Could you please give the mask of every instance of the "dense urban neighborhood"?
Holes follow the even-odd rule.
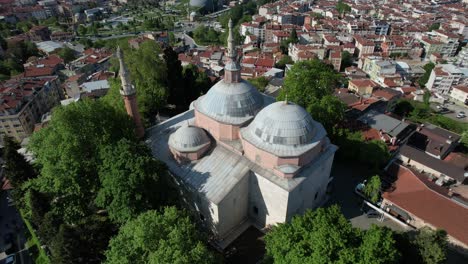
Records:
[[[468,0],[413,0],[238,0],[0,0],[0,260],[0,264],[29,263],[322,263],[468,263]]]

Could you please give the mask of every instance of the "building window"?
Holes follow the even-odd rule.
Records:
[[[317,191],[314,197],[314,200],[316,200],[318,196],[319,192]]]
[[[253,206],[253,211],[255,215],[258,215],[259,210],[258,209],[256,206]]]
[[[203,221],[205,220],[205,216],[204,215],[200,213],[199,217],[200,215],[200,220]]]

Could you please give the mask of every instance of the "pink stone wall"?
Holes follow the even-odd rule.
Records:
[[[254,146],[249,142],[241,138],[245,156],[252,161],[267,169],[271,170],[277,175],[283,177],[290,178],[294,176],[294,174],[286,174],[276,169],[278,166],[285,165],[289,165],[304,166],[310,162],[322,151],[323,141],[321,142],[315,147],[301,155],[297,157],[278,157],[270,153],[258,148]]]
[[[195,125],[199,127],[203,128],[209,132],[216,140],[234,140],[239,139],[240,126],[237,126],[228,124],[224,124],[217,121],[201,113],[195,109]]]

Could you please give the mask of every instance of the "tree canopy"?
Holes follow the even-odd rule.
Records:
[[[112,239],[109,244],[109,248],[106,252],[106,263],[117,263],[121,264],[140,263],[177,263],[181,264],[188,263],[215,263],[215,258],[201,241],[201,237],[188,217],[182,212],[173,207],[167,207],[161,212],[151,210],[139,215],[136,219],[129,221],[121,227],[117,236]]]
[[[115,144],[104,146],[100,153],[102,163],[99,167],[99,178],[102,186],[98,192],[96,199],[96,204],[101,207],[106,208],[109,215],[110,219],[118,223],[124,223],[128,220],[134,218],[140,213],[150,209],[156,209],[167,201],[167,185],[163,181],[166,177],[161,177],[160,173],[165,173],[165,167],[161,162],[157,161],[153,158],[149,149],[144,145],[126,139],[122,139]]]
[[[74,60],[76,58],[75,53],[75,51],[68,47],[63,47],[65,48],[60,49],[57,54],[59,54],[57,55],[63,59],[65,63],[67,63]]]
[[[377,175],[373,175],[367,182],[364,187],[363,192],[368,198],[371,202],[376,203],[377,203],[380,198],[381,184],[381,180],[379,176]]]
[[[283,88],[280,93],[279,100],[283,100],[287,94],[289,100],[305,108],[311,103],[320,99],[326,95],[331,95],[336,87],[337,87],[340,80],[340,75],[335,72],[331,66],[324,63],[317,59],[312,60],[302,61],[294,64],[285,78]]]
[[[265,89],[268,84],[269,84],[269,79],[264,76],[260,76],[255,78],[249,79],[249,82],[256,87],[258,91],[263,92],[265,92]]]
[[[13,138],[5,135],[3,138],[4,143],[3,152],[3,157],[6,177],[14,187],[19,187],[25,182],[30,179],[35,178],[37,175],[34,169],[25,159],[18,151],[21,147]]]
[[[267,255],[273,259],[275,263],[390,263],[397,263],[399,257],[399,253],[396,249],[392,231],[386,228],[374,226],[368,231],[360,231],[359,229],[352,227],[351,223],[342,215],[338,206],[335,205],[327,208],[319,208],[315,210],[307,210],[303,216],[295,216],[290,223],[284,223],[276,226],[265,236]]]
[[[426,84],[429,79],[430,76],[432,71],[435,66],[435,64],[431,62],[430,62],[423,66],[425,73],[420,78],[418,81],[420,87],[425,87]]]
[[[34,184],[41,192],[49,194],[57,198],[55,208],[63,215],[66,222],[73,223],[78,219],[85,215],[99,188],[98,167],[100,163],[99,156],[99,151],[102,146],[113,145],[122,138],[134,139],[133,125],[128,117],[99,101],[84,100],[80,102],[71,104],[66,107],[59,107],[55,109],[52,119],[47,127],[32,135],[29,147],[36,157],[35,163],[42,169],[39,177],[34,180]]]

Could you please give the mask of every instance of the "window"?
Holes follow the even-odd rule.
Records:
[[[317,191],[315,195],[314,200],[316,200],[318,196],[319,192]]]
[[[258,215],[259,210],[258,209],[256,206],[253,206],[253,211],[255,215]]]
[[[204,215],[200,213],[200,220],[203,221],[205,220],[205,216]]]

